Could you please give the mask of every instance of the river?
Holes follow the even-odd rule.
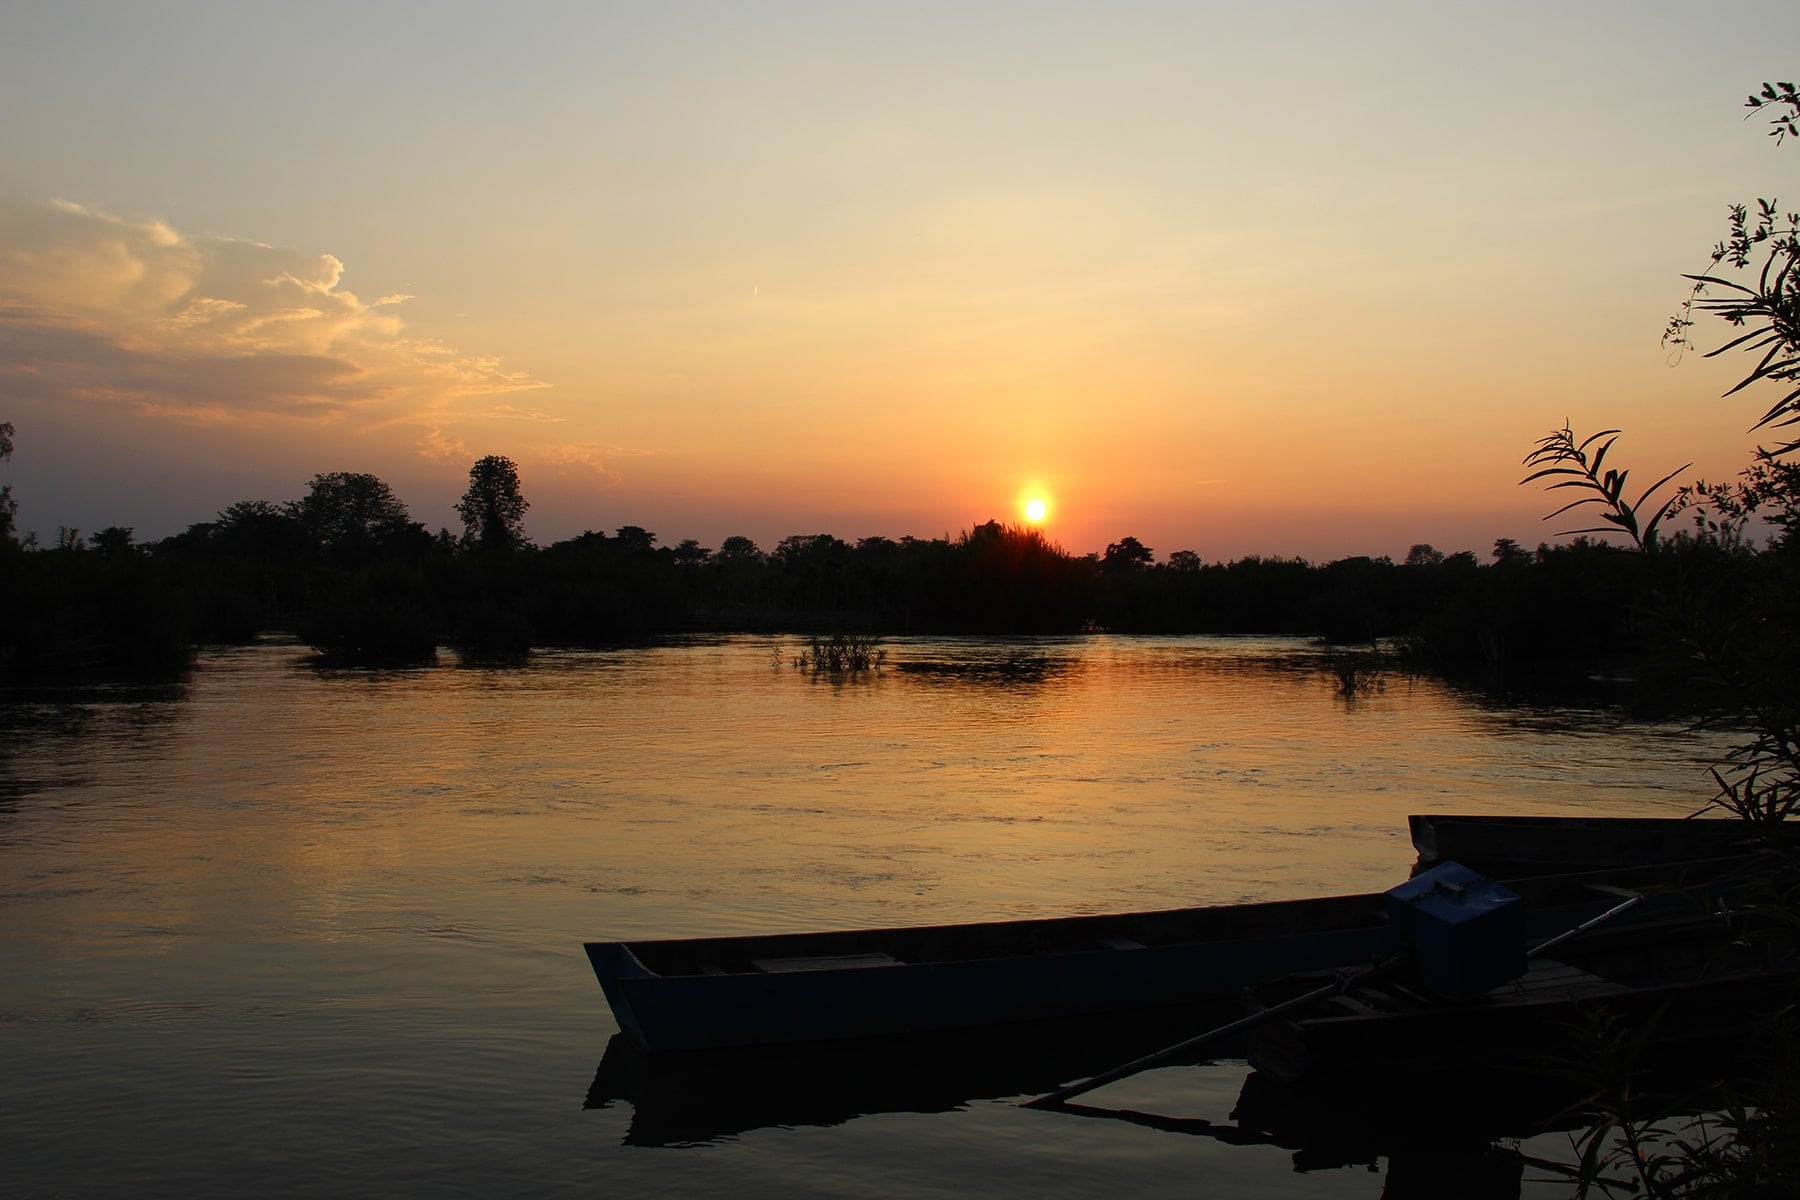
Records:
[[[1226,1122],[1246,1070],[1241,1062],[1155,1071],[1096,1095],[1105,1104],[1171,1121],[1090,1120],[1020,1108],[1012,1095],[975,1095],[942,1111],[793,1110],[675,1139],[646,1137],[633,1103],[589,1092],[615,1024],[580,950],[585,940],[926,923],[1111,911],[1381,889],[1405,879],[1412,860],[1403,818],[1413,811],[1685,815],[1701,801],[1724,738],[1594,711],[1486,705],[1434,681],[1389,674],[1382,690],[1344,700],[1315,648],[1298,640],[1096,637],[1020,641],[890,639],[882,671],[846,682],[794,670],[795,639],[727,636],[611,651],[544,651],[523,664],[364,672],[317,668],[303,647],[279,642],[205,652],[182,684],[13,695],[0,709],[0,1130],[9,1196],[595,1196],[618,1193],[849,1196],[1184,1194],[1376,1198],[1387,1167],[1298,1170],[1291,1150],[1183,1135]]]

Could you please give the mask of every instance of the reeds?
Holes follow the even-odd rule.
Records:
[[[1386,664],[1377,646],[1366,650],[1335,650],[1327,656],[1327,667],[1335,682],[1335,694],[1340,698],[1351,700],[1385,691]]]
[[[814,634],[792,661],[792,668],[815,675],[853,675],[878,671],[885,665],[887,654],[878,637],[871,635],[839,632],[826,639]]]

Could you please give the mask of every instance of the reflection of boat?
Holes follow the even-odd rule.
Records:
[[[811,1044],[648,1053],[626,1034],[615,1035],[608,1044],[585,1102],[590,1109],[625,1100],[635,1109],[625,1139],[629,1144],[662,1146],[703,1143],[765,1127],[839,1124],[866,1114],[890,1112],[946,1113],[980,1100],[1033,1094],[1189,1036],[1196,1026],[1196,1013],[1185,1008],[1135,1013],[1130,1021],[1103,1019],[1035,1022],[981,1030]]]
[[[629,1146],[697,1146],[769,1128],[838,1125],[872,1113],[948,1113],[980,1101],[1028,1096],[1187,1036],[1196,1028],[1192,1011],[1163,1008],[1122,1021],[1097,1019],[1030,1023],[996,1029],[809,1045],[650,1053],[622,1033],[609,1040],[583,1105],[592,1110],[627,1103],[634,1110],[623,1138]],[[1299,1151],[1309,1170],[1373,1162],[1377,1155],[1422,1148],[1426,1140],[1406,1133],[1418,1127],[1422,1107],[1441,1114],[1442,1106],[1414,1104],[1373,1125],[1350,1113],[1294,1115],[1294,1093],[1279,1083],[1253,1074],[1244,1083],[1232,1124],[1190,1114],[1161,1114],[1070,1103],[1053,1111],[1070,1116],[1116,1120],[1169,1133],[1247,1145],[1276,1145]],[[1440,1152],[1448,1141],[1470,1142],[1480,1129],[1431,1124],[1430,1148]],[[1243,1064],[1220,1063],[1211,1069],[1240,1077]],[[1240,1044],[1210,1047],[1209,1053],[1242,1054]],[[1193,1057],[1168,1064],[1188,1067],[1206,1060]]]
[[[1588,1061],[1602,1044],[1600,1021],[1630,1036],[1644,1064],[1667,1070],[1692,1062],[1723,1073],[1771,1014],[1793,1000],[1800,964],[1778,938],[1749,937],[1722,917],[1669,911],[1646,919],[1598,928],[1532,959],[1525,974],[1463,1002],[1436,997],[1403,962],[1301,1012],[1260,1024],[1246,1035],[1252,1064],[1279,1078],[1349,1095],[1371,1104],[1445,1089],[1480,1103],[1521,1085],[1541,1096],[1549,1069]],[[1317,982],[1300,977],[1257,988],[1252,1002],[1271,1005]],[[1564,1079],[1577,1100],[1580,1080]]]
[[[621,1028],[649,1050],[701,1049],[916,1033],[1173,1006],[1235,1006],[1240,988],[1293,974],[1363,964],[1398,950],[1382,895],[1372,894],[1123,914],[877,930],[586,944],[586,951]],[[1596,885],[1641,886],[1658,878],[1642,871],[1518,881],[1533,936],[1559,933],[1607,906]]]
[[[1294,1170],[1301,1172],[1359,1167],[1372,1172],[1386,1159],[1382,1200],[1431,1200],[1451,1196],[1514,1200],[1523,1195],[1526,1168],[1541,1182],[1559,1176],[1573,1181],[1581,1177],[1577,1151],[1571,1150],[1565,1160],[1525,1154],[1517,1141],[1552,1132],[1584,1129],[1589,1118],[1561,1092],[1519,1088],[1504,1094],[1430,1091],[1404,1095],[1378,1088],[1331,1096],[1252,1070],[1244,1081],[1231,1114],[1238,1142],[1261,1141],[1293,1150]],[[1696,1111],[1676,1105],[1642,1112],[1645,1116]],[[1697,1100],[1702,1094],[1688,1089],[1686,1094]],[[1696,1081],[1671,1081],[1684,1088]]]
[[[1452,860],[1496,876],[1667,863],[1747,852],[1764,846],[1771,835],[1790,841],[1800,836],[1800,826],[1773,828],[1725,818],[1670,818],[1413,814],[1407,819],[1421,869]]]

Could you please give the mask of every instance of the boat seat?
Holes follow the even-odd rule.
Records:
[[[862,968],[900,965],[900,961],[884,951],[843,955],[778,957],[753,959],[751,964],[759,970],[770,973]]]

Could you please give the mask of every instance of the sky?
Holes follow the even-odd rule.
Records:
[[[0,419],[15,426],[15,457],[0,467],[26,531],[132,526],[141,541],[175,533],[241,499],[295,500],[322,471],[379,474],[428,527],[451,526],[474,459],[496,453],[516,461],[538,543],[637,524],[667,543],[745,535],[767,548],[788,534],[943,537],[1046,501],[1045,534],[1076,554],[1134,535],[1158,555],[1401,556],[1416,542],[1485,554],[1501,536],[1534,546],[1572,525],[1541,520],[1557,503],[1520,483],[1522,457],[1553,427],[1624,430],[1614,454],[1646,484],[1677,467],[1721,479],[1748,461],[1759,396],[1721,398],[1745,364],[1670,355],[1658,341],[1737,200],[1796,195],[1800,148],[1774,145],[1744,95],[1800,71],[1800,37],[1786,4],[1600,3],[858,3],[113,3],[7,0],[0,29]]]

